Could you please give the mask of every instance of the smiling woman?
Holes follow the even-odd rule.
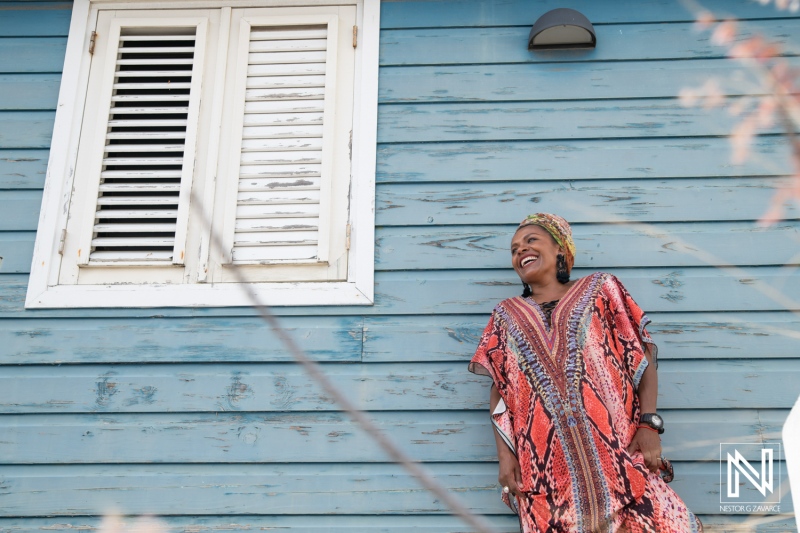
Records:
[[[571,282],[569,274],[574,263],[575,248],[568,222],[557,215],[538,213],[524,219],[511,239],[511,263],[524,285],[523,296],[506,299],[496,306],[469,367],[470,371],[492,377],[490,407],[499,460],[499,478],[503,499],[518,515],[523,533],[554,531],[702,532],[702,524],[666,483],[672,479],[671,464],[661,456],[660,434],[665,426],[656,411],[657,383],[657,349],[645,328],[650,321],[616,277],[600,272]]]

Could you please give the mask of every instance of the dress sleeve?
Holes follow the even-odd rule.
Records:
[[[623,349],[624,361],[634,385],[637,389],[642,376],[648,365],[648,361],[645,352],[649,348],[653,361],[657,364],[657,358],[658,348],[646,330],[646,326],[650,323],[650,319],[634,300],[618,278],[612,277],[613,282],[609,297],[614,308],[615,328]]]
[[[508,361],[506,333],[494,312],[482,335],[474,356],[469,365],[469,370],[475,374],[490,376],[502,399],[491,414],[492,422],[495,428],[511,450],[517,453],[513,437],[513,420],[512,415],[514,398],[509,383],[506,367]]]

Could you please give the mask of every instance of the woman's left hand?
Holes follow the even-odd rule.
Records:
[[[656,432],[647,428],[638,428],[638,429],[627,450],[630,455],[637,451],[641,451],[644,458],[645,464],[650,471],[654,473],[658,472],[661,465],[661,443],[659,434]]]

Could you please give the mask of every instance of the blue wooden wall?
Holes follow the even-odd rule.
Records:
[[[578,247],[577,274],[606,269],[619,275],[655,322],[652,331],[661,348],[659,407],[670,425],[663,446],[676,465],[675,489],[715,530],[751,530],[752,516],[719,514],[719,443],[776,440],[788,410],[800,392],[800,361],[797,350],[800,279],[788,265],[798,265],[798,208],[789,208],[786,221],[765,229],[754,224],[790,171],[785,144],[772,128],[757,139],[752,160],[731,166],[727,136],[735,120],[724,112],[682,108],[675,97],[682,86],[700,86],[709,75],[724,77],[732,101],[761,92],[752,75],[693,29],[691,16],[680,3],[654,0],[573,1],[596,25],[597,50],[533,54],[526,50],[527,31],[538,15],[560,3],[542,0],[447,0],[382,3],[382,15],[377,213],[376,306],[370,307],[285,308],[278,311],[304,348],[413,456],[503,531],[514,531],[514,520],[498,501],[494,444],[487,419],[488,383],[466,372],[466,364],[495,301],[519,292],[506,249],[515,224],[531,211],[557,211],[573,222]],[[449,532],[465,530],[443,507],[374,447],[300,371],[250,309],[23,310],[23,303],[40,205],[71,6],[66,2],[0,2],[0,370],[0,531],[68,530],[95,527],[102,512],[163,514],[176,531],[283,529],[302,532]],[[740,17],[742,30],[783,42],[795,67],[800,46],[797,16],[745,0],[704,1],[720,14]],[[790,498],[785,496],[782,514],[759,521],[760,531],[795,531]]]

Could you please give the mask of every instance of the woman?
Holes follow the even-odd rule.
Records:
[[[495,308],[470,365],[470,371],[492,377],[490,405],[499,462],[499,477],[504,501],[518,513],[522,532],[702,532],[701,524],[659,474],[660,468],[671,469],[661,458],[660,434],[664,423],[656,413],[657,381],[656,348],[645,329],[649,320],[616,277],[600,272],[575,281],[568,279],[576,255],[569,224],[557,215],[538,213],[523,220],[511,241],[511,263],[525,286],[522,296],[506,299]]]

